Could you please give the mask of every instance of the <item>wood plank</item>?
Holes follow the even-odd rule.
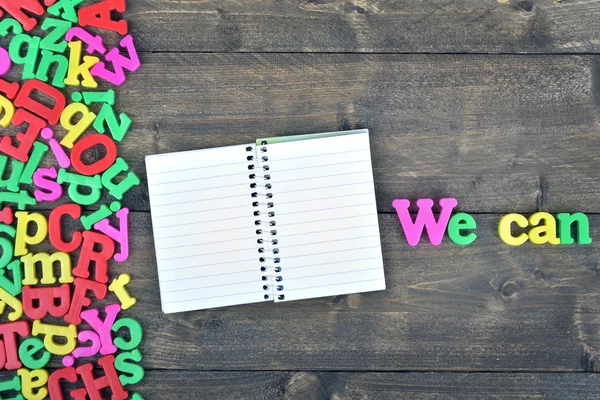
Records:
[[[254,398],[269,400],[283,399],[290,400],[370,399],[414,400],[419,399],[450,399],[479,400],[494,398],[508,399],[520,399],[576,400],[599,399],[600,374],[566,373],[543,374],[539,373],[365,373],[290,371],[241,372],[235,371],[181,371],[147,370],[145,379],[139,384],[125,387],[131,393],[137,392],[147,400],[163,400],[191,398],[200,400]],[[69,390],[79,386],[64,381],[65,397]],[[10,377],[9,373],[1,372],[2,379]]]
[[[600,58],[584,56],[425,56],[322,54],[144,54],[142,69],[130,78],[120,96],[117,109],[126,111],[135,121],[129,135],[120,145],[120,152],[144,181],[143,157],[147,154],[248,143],[261,136],[275,136],[365,127],[370,129],[378,207],[380,212],[394,212],[390,202],[397,197],[411,198],[455,196],[459,201],[459,208],[466,212],[497,213],[508,211],[533,212],[537,210],[600,212],[597,200],[599,192],[600,116]],[[133,210],[149,210],[146,186],[132,190],[125,203]]]
[[[129,290],[138,300],[137,306],[123,313],[141,321],[145,330],[145,339],[141,346],[144,367],[151,369],[225,370],[452,371],[599,371],[600,367],[596,351],[600,346],[600,295],[597,290],[600,279],[598,272],[598,240],[587,246],[534,246],[510,247],[500,242],[496,235],[496,227],[499,217],[495,215],[476,215],[479,237],[473,245],[460,248],[446,240],[438,247],[424,244],[413,248],[407,246],[394,214],[381,215],[380,220],[387,287],[386,291],[276,304],[268,303],[166,315],[161,312],[149,213],[133,213],[130,220],[132,253],[126,263],[112,265],[112,274],[127,272],[133,277]],[[600,216],[593,215],[590,220],[593,238],[600,238]],[[107,300],[116,301],[111,293]]]
[[[599,1],[509,0],[434,0],[419,2],[348,0],[284,0],[275,2],[222,0],[175,0],[166,2],[158,0],[139,0],[128,4],[127,18],[130,22],[130,30],[144,51],[328,52],[450,53],[543,52],[597,52],[600,48],[600,28],[597,21],[600,16]]]

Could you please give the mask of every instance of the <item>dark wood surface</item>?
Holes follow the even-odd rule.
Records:
[[[259,304],[167,315],[161,313],[146,183],[127,194],[125,204],[133,210],[130,220],[131,257],[126,263],[111,265],[113,275],[124,271],[132,275],[130,290],[139,303],[127,313],[141,320],[146,334],[142,349],[147,377],[134,389],[148,399],[440,399],[599,399],[600,394],[600,260],[600,54],[600,1],[580,0],[446,0],[418,1],[368,0],[191,1],[130,0],[127,18],[141,51],[142,67],[119,91],[117,108],[128,113],[135,123],[119,150],[143,181],[145,177],[143,157],[148,154],[245,143],[260,137],[369,127],[386,275],[387,291],[276,304]],[[467,247],[454,246],[447,238],[440,247],[423,244],[413,249],[407,245],[391,205],[393,198],[457,197],[460,211],[473,213],[478,223],[478,241]],[[555,213],[581,211],[589,214],[593,244],[586,246],[506,246],[495,234],[500,215],[510,212],[532,213],[539,210]]]

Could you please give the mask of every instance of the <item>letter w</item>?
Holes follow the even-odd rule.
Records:
[[[392,204],[396,210],[409,245],[416,246],[419,242],[425,226],[431,244],[436,246],[440,244],[447,226],[452,212],[459,202],[454,198],[444,198],[439,200],[440,210],[438,221],[435,220],[432,209],[434,203],[432,199],[421,199],[417,200],[418,213],[415,222],[413,222],[408,210],[411,201],[404,199],[395,199]]]

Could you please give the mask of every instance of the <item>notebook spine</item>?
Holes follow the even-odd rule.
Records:
[[[281,261],[279,251],[275,215],[275,205],[273,197],[268,154],[268,143],[264,140],[260,146],[247,146],[248,157],[247,155],[248,164],[252,203],[256,229],[258,258],[263,286],[264,299],[285,300]]]

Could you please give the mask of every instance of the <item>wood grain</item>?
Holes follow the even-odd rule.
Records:
[[[370,128],[378,208],[380,212],[393,212],[391,201],[399,197],[409,198],[454,196],[459,199],[459,210],[478,213],[533,212],[537,210],[599,212],[598,201],[600,157],[600,58],[587,56],[511,56],[292,54],[144,54],[142,69],[128,81],[119,98],[117,109],[126,111],[135,120],[129,135],[120,145],[120,152],[145,182],[143,155],[247,143],[259,137],[360,128]],[[125,203],[133,210],[148,211],[147,190],[145,184],[130,193]]]
[[[127,18],[130,22],[131,32],[144,51],[232,52],[375,52],[398,53],[505,53],[509,52],[560,53],[597,52],[600,48],[600,28],[597,23],[600,13],[599,1],[569,0],[436,0],[413,2],[386,0],[289,0],[272,1],[248,0],[243,1],[223,0],[137,0],[128,4]]]

